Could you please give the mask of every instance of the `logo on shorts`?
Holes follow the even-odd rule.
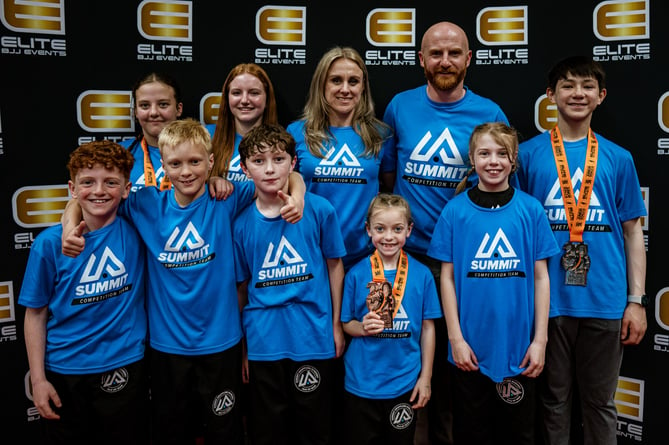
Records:
[[[216,397],[212,403],[212,409],[213,413],[217,416],[222,416],[230,412],[233,408],[235,404],[235,396],[232,391],[226,390],[216,396]]]
[[[522,385],[518,380],[508,378],[501,382],[496,384],[496,389],[499,396],[502,400],[508,404],[516,404],[523,400],[524,396],[524,389]]]
[[[317,389],[320,385],[321,381],[321,377],[319,371],[314,367],[310,365],[304,365],[297,370],[294,377],[294,384],[297,390],[305,393],[312,392]]]
[[[125,367],[121,367],[109,372],[103,374],[101,378],[101,383],[100,387],[102,391],[109,393],[115,393],[120,391],[126,387],[128,383],[129,379],[129,374]]]
[[[393,407],[390,414],[389,419],[391,425],[394,429],[401,430],[405,429],[410,426],[413,420],[414,416],[413,410],[409,404],[405,403],[401,403]]]

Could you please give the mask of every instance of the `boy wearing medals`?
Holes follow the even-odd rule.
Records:
[[[405,252],[403,247],[412,229],[411,215],[408,202],[398,195],[378,194],[372,201],[367,211],[366,229],[376,251],[353,266],[346,275],[341,315],[344,331],[353,338],[344,356],[345,372],[345,429],[350,433],[346,444],[360,444],[379,443],[401,445],[413,445],[416,423],[414,410],[424,407],[430,399],[432,370],[435,344],[434,320],[442,316],[433,276],[428,268]]]
[[[562,60],[550,70],[547,95],[558,109],[557,125],[550,131],[520,144],[518,180],[520,187],[540,200],[549,218],[554,235],[563,251],[548,260],[551,294],[545,377],[541,395],[544,412],[543,432],[547,445],[568,443],[572,421],[572,394],[577,380],[581,406],[584,441],[590,444],[615,444],[617,415],[614,399],[624,346],[638,344],[646,332],[645,293],[646,255],[640,219],[646,212],[632,156],[629,152],[590,129],[591,115],[606,97],[605,74],[601,66],[589,58],[577,56]]]

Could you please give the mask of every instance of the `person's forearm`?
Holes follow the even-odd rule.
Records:
[[[455,290],[453,271],[453,263],[442,263],[440,279],[441,301],[448,332],[448,337],[450,341],[464,340],[460,325],[459,319],[457,302]]]
[[[627,270],[628,293],[635,296],[645,295],[646,263],[646,254],[642,228],[639,218],[623,222],[623,230]]]
[[[61,222],[63,229],[63,233],[66,234],[72,231],[81,221],[83,217],[82,211],[80,206],[78,202],[74,199],[70,199],[67,204],[61,217]]]
[[[47,307],[37,309],[27,308],[24,321],[24,334],[31,377],[31,382],[36,383],[41,382],[46,380],[44,361],[46,344],[46,326],[48,311]]]
[[[331,297],[332,301],[333,317],[333,321],[336,323],[340,323],[341,310],[343,289],[344,277],[345,274],[342,260],[338,258],[336,259],[327,259],[328,270],[329,276]]]
[[[300,196],[304,197],[306,190],[306,186],[303,178],[301,174],[297,172],[291,172],[289,176],[288,185],[288,193],[292,196]]]
[[[550,283],[546,260],[535,261],[534,273],[535,277],[534,292],[535,307],[534,322],[535,325],[533,342],[541,342],[545,345],[548,339],[548,322],[550,306]]]
[[[435,350],[436,336],[433,320],[423,320],[421,336],[421,376],[431,380],[432,377],[432,373]]]

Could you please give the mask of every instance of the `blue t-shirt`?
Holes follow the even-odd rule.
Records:
[[[288,223],[279,216],[269,219],[260,213],[255,205],[250,205],[236,218],[234,228],[235,256],[238,267],[238,282],[248,281],[248,303],[243,309],[243,325],[249,360],[277,361],[286,358],[298,361],[317,359],[327,359],[335,357],[335,348],[333,332],[333,316],[329,277],[326,259],[341,258],[346,253],[337,216],[331,204],[325,198],[306,192],[303,218],[296,224]]]
[[[432,101],[427,95],[427,86],[423,86],[402,92],[394,96],[385,111],[384,121],[394,129],[394,137],[386,142],[382,164],[382,172],[396,172],[394,192],[404,197],[409,202],[415,223],[411,238],[407,238],[406,249],[411,252],[425,254],[428,248],[436,220],[445,204],[453,197],[456,186],[464,177],[468,169],[468,141],[474,127],[485,122],[509,122],[500,107],[492,101],[482,97],[467,89],[464,97],[456,102],[442,103]]]
[[[345,372],[345,389],[357,396],[372,399],[388,399],[397,397],[413,389],[421,371],[421,333],[423,320],[441,318],[442,313],[433,276],[428,268],[408,254],[408,266],[405,293],[394,318],[392,328],[386,328],[379,336],[353,337],[344,356]],[[371,260],[367,257],[361,260],[346,273],[342,306],[341,321],[361,320],[368,311],[366,300],[369,293],[367,286],[372,279]],[[396,271],[384,271],[385,278],[389,283],[394,283]]]
[[[297,163],[295,168],[304,178],[306,190],[326,198],[336,209],[345,243],[347,254],[343,259],[344,265],[347,270],[358,261],[373,252],[373,246],[364,231],[367,209],[371,201],[379,193],[379,173],[382,151],[378,157],[363,155],[365,148],[361,137],[350,127],[330,127],[333,145],[329,146],[327,154],[323,157],[314,156],[306,145],[304,135],[304,121],[296,121],[287,126],[287,131],[292,134],[296,142]]]
[[[535,262],[549,257],[560,252],[540,203],[536,199],[516,189],[511,201],[502,207],[491,209],[481,207],[473,203],[466,192],[456,196],[444,207],[437,222],[428,255],[443,262],[453,263],[455,289],[458,312],[463,337],[477,356],[481,372],[496,382],[519,374],[524,370],[519,367],[534,336],[535,304],[535,281],[534,272]],[[449,359],[453,364],[452,349],[449,341]]]
[[[627,303],[627,272],[622,223],[647,214],[633,160],[629,152],[596,133],[598,144],[598,159],[593,191],[591,197],[583,240],[587,245],[591,261],[587,277],[587,286],[565,285],[565,271],[561,265],[562,251],[548,260],[551,287],[551,317],[561,316],[588,317],[607,319],[621,319]],[[559,247],[569,241],[569,231],[550,138],[550,132],[545,132],[521,144],[519,148],[519,168],[517,179],[521,189],[536,197],[544,207]],[[573,142],[563,142],[576,199],[579,195],[587,147],[587,138]]]
[[[253,182],[236,185],[232,194],[225,200],[216,200],[205,193],[185,207],[178,206],[173,189],[160,193],[156,187],[145,188],[131,194],[120,208],[120,212],[133,222],[147,247],[147,304],[151,347],[166,353],[186,355],[201,355],[221,352],[237,344],[242,337],[236,289],[232,236],[232,222],[236,215],[251,202],[255,189]]]
[[[105,372],[140,360],[144,355],[147,326],[145,303],[145,257],[144,246],[134,228],[121,217],[117,217],[112,223],[100,229],[84,234],[86,248],[75,259],[61,254],[62,225],[58,224],[45,229],[36,237],[31,249],[18,302],[24,306],[32,308],[48,307],[49,314],[46,327],[45,369],[63,374],[88,374]]]

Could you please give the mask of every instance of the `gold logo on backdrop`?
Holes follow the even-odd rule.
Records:
[[[217,121],[220,106],[221,96],[221,92],[214,92],[204,95],[200,101],[200,111],[201,121],[205,124],[215,124]]]
[[[144,0],[138,7],[138,30],[145,39],[156,40],[181,41],[188,42],[192,41],[192,2],[188,1],[161,2],[149,0]]]
[[[276,6],[264,6],[257,11],[256,18],[256,36],[259,41],[265,44],[274,45],[306,45],[306,7]]]
[[[669,287],[665,287],[659,291],[656,297],[655,302],[655,310],[656,320],[658,324],[662,329],[669,330]]]
[[[366,23],[366,36],[369,43],[375,46],[415,46],[415,9],[399,9],[377,8],[370,11],[367,16]]]
[[[647,231],[649,228],[649,222],[648,220],[650,216],[649,203],[649,187],[640,187],[641,192],[644,203],[646,210],[647,216],[640,217],[640,223],[643,230]],[[646,246],[647,248],[647,241]]]
[[[132,113],[132,99],[130,91],[118,91],[88,90],[80,94],[77,100],[77,119],[81,128],[90,132],[104,132],[111,131],[134,132],[134,121]]]
[[[597,38],[603,41],[649,39],[649,0],[642,0],[640,1],[605,1],[598,4],[593,13],[593,30]]]
[[[510,7],[488,7],[481,10],[477,16],[477,36],[479,41],[485,45],[524,45],[528,43],[528,35],[527,6],[512,6]]]
[[[14,303],[13,286],[11,281],[0,282],[0,323],[3,323],[15,321],[15,312]]]
[[[644,381],[620,376],[618,380],[617,388],[614,399],[618,414],[617,416],[639,421],[643,421]]]
[[[28,32],[33,33],[65,35],[64,0],[39,0],[30,2],[18,0],[2,0],[0,3],[2,23],[10,30],[18,32]]]
[[[42,227],[46,227],[60,223],[60,220],[66,205],[70,198],[69,189],[67,185],[52,185],[50,186],[28,186],[17,190],[14,194],[12,200],[12,207],[14,220],[20,226],[25,228]]]
[[[535,125],[538,131],[542,132],[550,130],[556,125],[558,113],[557,110],[557,106],[544,94],[537,99],[535,103]]]
[[[663,94],[660,98],[658,102],[658,121],[659,125],[664,131],[669,133],[669,91]]]

